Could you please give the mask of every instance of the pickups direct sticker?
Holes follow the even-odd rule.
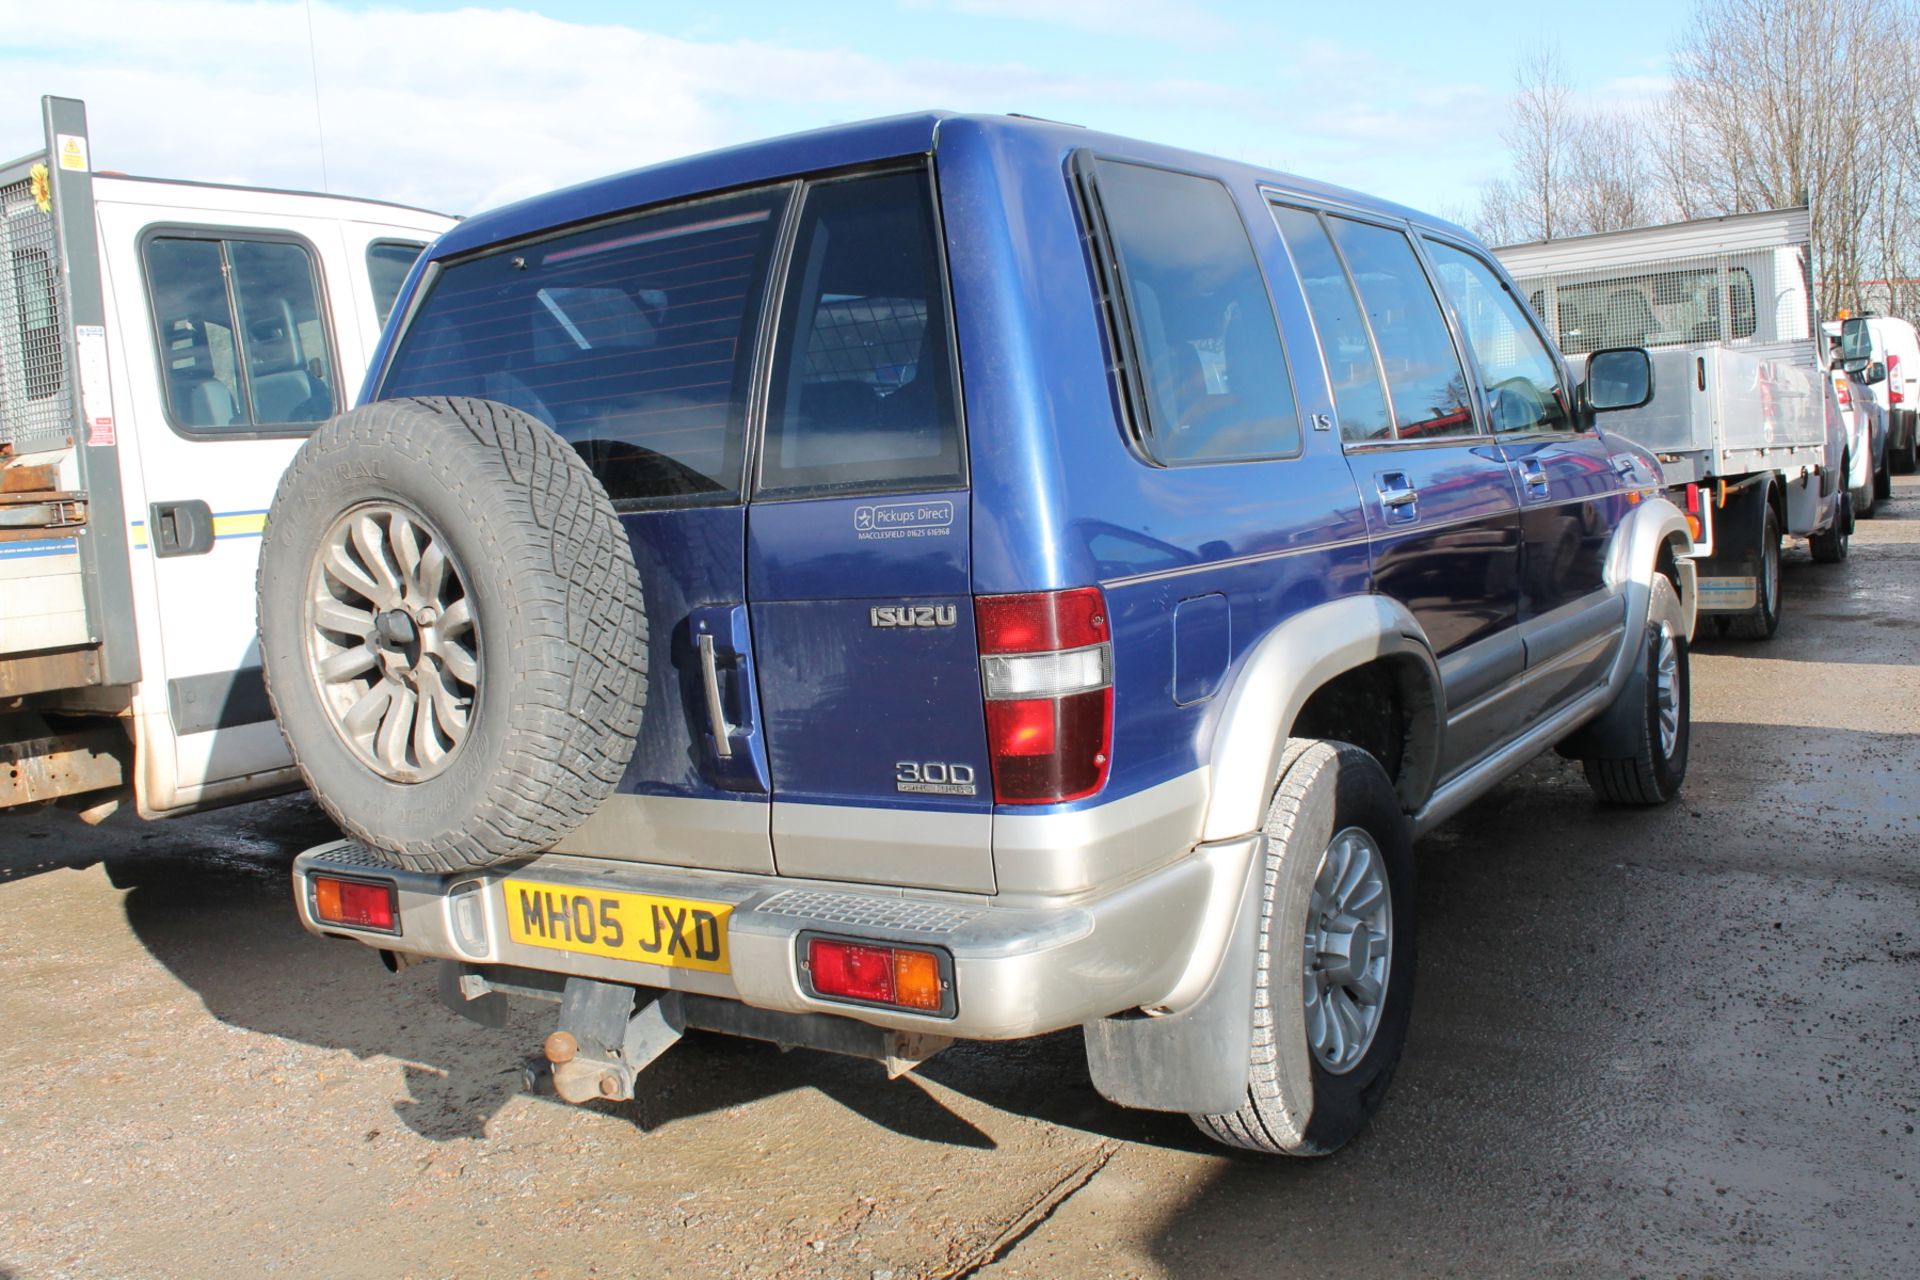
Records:
[[[857,538],[862,540],[935,537],[949,536],[954,519],[954,502],[943,501],[885,503],[859,506],[854,510],[854,526]]]
[[[586,890],[549,883],[509,879],[502,881],[509,936],[520,944],[666,966],[720,973],[730,972],[726,933],[731,904],[604,890]]]

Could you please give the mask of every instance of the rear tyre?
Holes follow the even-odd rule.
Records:
[[[1895,474],[1912,474],[1920,464],[1920,428],[1909,422],[1905,443],[1898,448],[1889,450],[1889,470]]]
[[[1247,1099],[1234,1113],[1193,1116],[1200,1130],[1224,1144],[1264,1153],[1304,1156],[1328,1155],[1352,1139],[1380,1105],[1405,1044],[1414,980],[1414,879],[1410,827],[1384,771],[1374,756],[1345,743],[1297,739],[1289,744],[1264,828],[1267,838]]]
[[[1829,564],[1842,562],[1848,557],[1850,546],[1850,535],[1853,522],[1851,494],[1843,490],[1840,496],[1840,505],[1832,525],[1827,529],[1812,535],[1809,540],[1810,553],[1815,562]]]
[[[1679,598],[1671,582],[1663,576],[1655,576],[1645,637],[1644,696],[1645,713],[1639,723],[1639,740],[1632,755],[1619,758],[1586,759],[1582,762],[1589,785],[1601,801],[1617,805],[1642,807],[1668,803],[1679,791],[1686,775],[1690,735],[1690,674],[1688,645]]]
[[[1892,464],[1891,452],[1890,450],[1886,466],[1876,470],[1873,479],[1873,487],[1875,502],[1891,499],[1891,477],[1890,472]]]
[[[1772,637],[1779,625],[1781,614],[1781,571],[1782,551],[1780,525],[1773,508],[1769,502],[1764,516],[1761,546],[1761,562],[1756,585],[1759,598],[1754,608],[1746,613],[1726,616],[1723,634],[1738,639],[1765,640]]]
[[[257,586],[263,665],[273,708],[297,765],[322,806],[341,827],[393,866],[444,874],[543,851],[585,821],[618,783],[635,744],[645,693],[646,623],[632,549],[602,487],[572,448],[540,421],[506,406],[476,399],[435,397],[372,403],[336,418],[313,433],[281,480],[265,528]]]

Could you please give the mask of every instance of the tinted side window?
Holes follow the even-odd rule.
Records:
[[[371,290],[379,323],[385,325],[405,278],[425,246],[419,243],[395,241],[377,241],[367,245],[366,260]]]
[[[1134,425],[1148,454],[1164,464],[1289,456],[1300,451],[1301,437],[1294,393],[1270,299],[1248,236],[1229,191],[1217,181],[1129,163],[1096,162],[1098,200],[1115,262],[1139,400]]]
[[[516,407],[546,422],[583,455],[616,503],[626,507],[734,499],[739,491],[752,352],[776,231],[789,192],[784,188],[672,207],[531,244],[505,247],[443,267],[400,339],[379,391],[381,398],[434,394],[476,396]]]
[[[1357,286],[1380,353],[1400,439],[1417,439],[1472,434],[1475,429],[1466,379],[1437,299],[1406,235],[1399,231],[1331,215],[1327,220]]]
[[[328,418],[336,408],[334,369],[313,259],[304,246],[284,241],[160,237],[148,240],[144,254],[169,410],[176,425],[195,430],[238,431],[315,424]]]
[[[826,488],[951,487],[962,482],[948,311],[932,217],[930,183],[924,172],[869,176],[818,184],[807,195],[790,271],[773,372],[761,469],[761,491]]]
[[[1274,210],[1306,295],[1332,385],[1343,440],[1355,441],[1392,438],[1393,423],[1373,344],[1351,283],[1319,216],[1310,211],[1284,206]]]
[[[1451,245],[1428,240],[1436,272],[1475,353],[1493,429],[1499,433],[1570,428],[1556,362],[1525,317],[1518,302],[1484,261]]]

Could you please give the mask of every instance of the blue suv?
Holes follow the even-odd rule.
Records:
[[[1487,250],[1458,227],[1362,195],[1245,165],[1030,119],[926,114],[859,123],[696,157],[581,185],[473,218],[444,234],[412,270],[357,407],[316,431],[282,481],[267,524],[258,589],[264,665],[279,721],[314,793],[351,838],[302,854],[293,875],[305,926],[377,948],[392,967],[435,957],[455,1008],[498,1026],[509,995],[560,1006],[533,1078],[571,1101],[632,1096],[637,1074],[689,1026],[870,1057],[903,1071],[956,1038],[1017,1039],[1082,1025],[1094,1084],[1121,1105],[1187,1112],[1221,1141],[1268,1152],[1323,1154],[1349,1140],[1379,1103],[1404,1042],[1414,970],[1413,840],[1549,747],[1579,759],[1604,802],[1664,803],[1685,775],[1694,584],[1687,527],[1650,456],[1594,422],[1651,394],[1644,351],[1596,352],[1577,381]]]

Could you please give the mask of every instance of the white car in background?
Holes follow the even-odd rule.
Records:
[[[1876,475],[1878,497],[1888,496],[1888,474],[1907,474],[1920,468],[1920,380],[1920,335],[1909,320],[1866,313],[1844,319],[1841,324],[1840,368],[1860,375],[1871,397],[1886,415],[1885,471]]]
[[[1887,415],[1862,379],[1862,374],[1850,374],[1841,367],[1841,321],[1828,321],[1821,326],[1829,342],[1830,381],[1839,414],[1845,427],[1848,444],[1848,483],[1853,517],[1863,519],[1873,517],[1879,492],[1887,482]]]

